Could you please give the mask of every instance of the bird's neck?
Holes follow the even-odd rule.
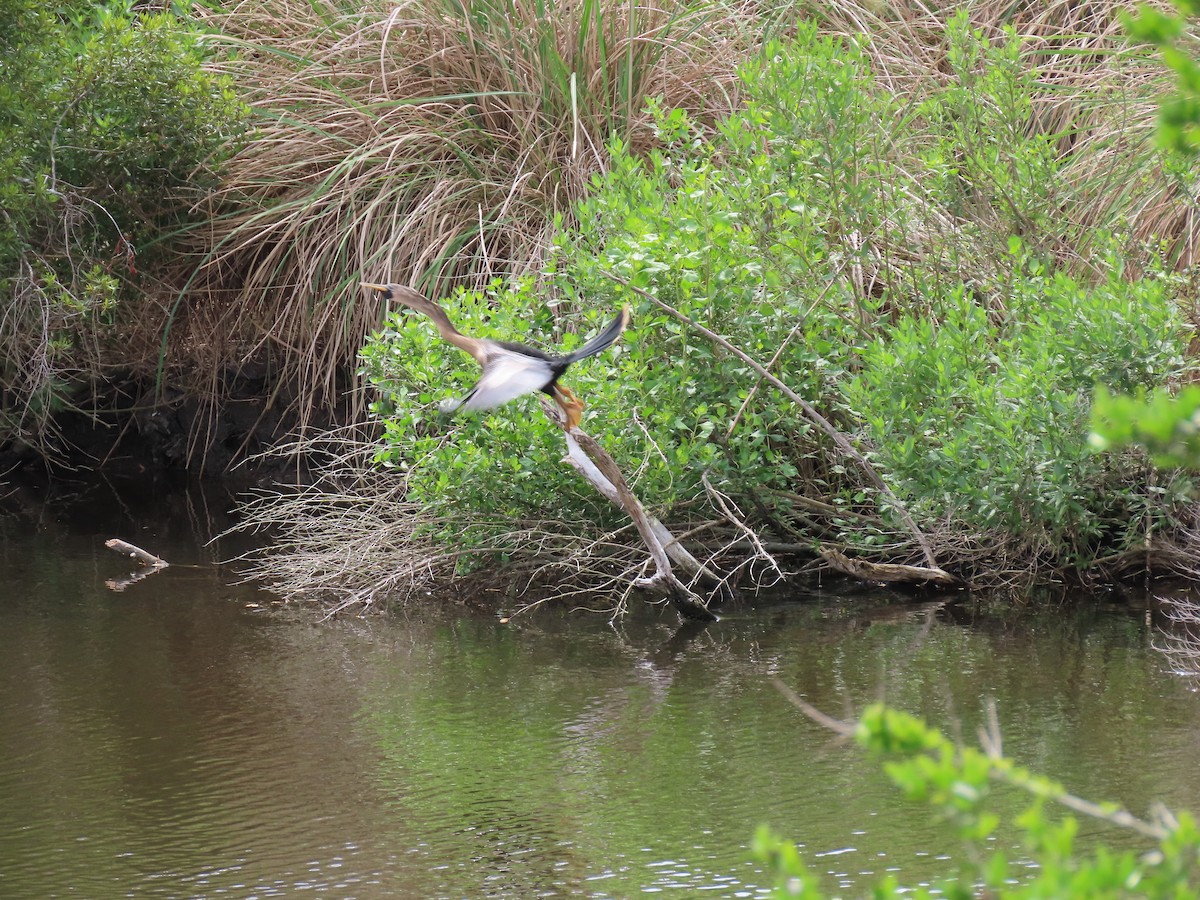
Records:
[[[436,305],[430,304],[421,310],[433,321],[441,336],[444,340],[473,356],[478,356],[480,342],[461,333],[453,324],[444,310]]]

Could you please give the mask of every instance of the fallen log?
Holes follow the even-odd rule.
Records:
[[[105,546],[124,556],[131,558],[146,566],[158,569],[167,567],[170,563],[128,542],[113,538],[106,541]]]
[[[851,559],[835,549],[822,545],[818,547],[819,555],[834,569],[861,580],[885,583],[901,583],[930,584],[943,587],[960,588],[968,587],[966,582],[940,568],[887,563],[876,563],[864,560]]]

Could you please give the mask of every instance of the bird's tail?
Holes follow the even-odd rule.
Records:
[[[585,358],[598,354],[614,343],[619,337],[630,321],[630,311],[628,307],[624,307],[618,316],[599,334],[578,349],[566,355],[566,363],[573,363]]]

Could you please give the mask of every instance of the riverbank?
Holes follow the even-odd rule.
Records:
[[[251,458],[264,483],[287,476],[296,459],[256,453],[304,431],[305,492],[258,496],[250,518],[278,527],[281,552],[298,554],[278,589],[307,596],[323,588],[401,603],[429,587],[500,570],[622,599],[682,547],[724,586],[758,586],[821,560],[876,578],[900,565],[978,586],[1110,580],[1195,555],[1196,500],[1191,477],[1132,448],[1097,453],[1086,438],[1095,386],[1126,394],[1195,381],[1194,170],[1153,144],[1154,102],[1170,77],[1148,48],[1127,41],[1114,4],[1005,11],[978,0],[947,16],[918,4],[790,6],[765,19],[733,4],[630,11],[626,6],[483,7],[458,19],[441,4],[314,4],[299,10],[266,4],[154,14],[116,10],[66,21],[21,0],[27,64],[6,69],[23,104],[7,143],[27,191],[0,248],[13,305],[0,324],[0,432],[5,463],[30,464],[38,452],[85,464],[183,468],[214,477]],[[399,280],[427,293],[465,333],[569,353],[628,305],[633,322],[613,349],[573,367],[564,380],[587,404],[584,425],[648,514],[636,536],[621,505],[560,462],[572,439],[529,398],[449,422],[436,411],[478,379],[477,367],[428,327],[359,285]],[[55,66],[86,79],[85,101],[65,97]],[[128,73],[164,70],[149,104]],[[143,134],[176,135],[167,159]],[[347,441],[339,425],[373,429]]]
[[[284,386],[271,383],[265,375],[242,372],[225,380],[218,398],[179,388],[157,389],[152,379],[113,375],[91,400],[92,408],[67,410],[56,415],[34,445],[11,436],[0,442],[0,470],[12,476],[36,470],[52,475],[92,470],[113,473],[180,474],[234,484],[289,483],[309,479],[309,462],[305,457],[270,452],[307,430],[311,433],[339,427],[351,416],[350,404],[309,411],[287,396]]]

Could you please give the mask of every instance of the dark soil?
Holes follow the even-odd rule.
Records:
[[[208,402],[180,390],[155,391],[153,387],[131,377],[109,384],[93,403],[94,410],[62,412],[39,442],[33,443],[12,437],[0,440],[0,478],[41,469],[48,474],[65,471],[90,470],[119,473],[187,473],[190,477],[229,479],[251,482],[306,480],[303,460],[263,454],[277,444],[299,435],[302,427],[310,434],[347,422],[347,409],[319,410],[302,424],[295,401],[272,392],[263,379],[239,378],[219,403]]]

